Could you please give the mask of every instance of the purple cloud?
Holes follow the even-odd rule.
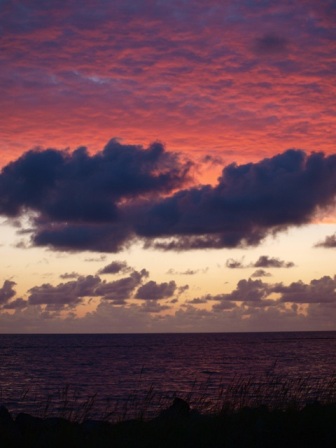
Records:
[[[258,269],[253,273],[252,273],[251,277],[253,278],[268,277],[272,276],[273,275],[263,269]]]
[[[65,279],[74,279],[80,277],[80,275],[79,274],[75,272],[70,272],[72,273],[65,273],[60,275],[60,278]]]
[[[125,304],[127,299],[131,298],[136,289],[149,274],[147,270],[143,269],[139,272],[134,270],[129,276],[110,282],[103,281],[99,276],[81,276],[74,280],[56,285],[56,286],[47,283],[40,286],[35,286],[28,291],[28,305],[46,305],[48,310],[56,311],[66,308],[73,308],[82,303],[85,298],[90,298],[97,297],[115,304]],[[23,302],[17,302],[18,305]]]
[[[261,255],[255,263],[245,264],[244,265],[243,260],[239,260],[229,259],[226,262],[226,267],[233,269],[241,269],[253,267],[258,268],[290,268],[295,266],[293,262],[286,262],[274,257],[270,257],[266,255]]]
[[[290,268],[295,266],[293,262],[287,262],[280,260],[280,259],[267,256],[260,256],[258,260],[253,264],[253,267],[260,268]]]
[[[182,189],[188,178],[190,164],[181,162],[177,154],[165,152],[164,147],[157,142],[145,150],[137,146],[122,145],[113,139],[102,152],[91,157],[83,147],[71,154],[57,150],[31,151],[4,167],[0,175],[0,212],[5,215],[15,217],[29,210],[34,210],[32,244],[70,251],[91,250],[105,252],[119,252],[137,239],[142,239],[146,247],[153,247],[164,250],[181,250],[211,248],[257,246],[266,236],[293,226],[298,226],[309,222],[314,218],[316,211],[333,203],[336,192],[336,155],[326,156],[322,153],[307,154],[298,150],[289,150],[274,157],[243,165],[231,164],[225,167],[216,186],[206,185]],[[254,267],[292,267],[292,263],[263,256],[255,263]]]
[[[320,304],[332,303],[336,304],[336,277],[332,278],[328,276],[321,277],[323,278],[313,280],[307,284],[301,281],[291,283],[289,286],[279,285],[273,288],[273,291],[281,294],[280,300],[283,302],[287,302],[303,304],[321,303]]]
[[[198,297],[187,301],[187,303],[193,304],[196,305],[208,303],[209,299],[206,297]]]
[[[113,261],[98,271],[98,274],[109,274],[126,273],[132,271],[132,268],[129,267],[125,261]]]
[[[332,248],[336,248],[336,233],[328,236],[326,236],[326,238],[324,240],[316,244],[315,247]]]
[[[126,300],[130,298],[136,289],[141,283],[144,278],[148,277],[149,274],[147,270],[143,269],[140,272],[134,271],[127,277],[122,278],[118,280],[110,282],[101,282],[95,291],[96,295],[100,295],[104,299],[115,303],[116,304],[124,304]]]
[[[192,304],[199,304],[213,301],[218,302],[213,306],[213,310],[228,309],[228,303],[235,302],[241,303],[246,307],[278,307],[280,310],[285,303],[313,305],[336,305],[336,276],[333,278],[325,276],[319,279],[315,279],[308,283],[300,281],[294,282],[289,285],[277,284],[269,284],[257,279],[240,280],[234,290],[229,293],[214,295],[209,294],[200,298],[193,299]],[[276,294],[276,299],[273,294]]]
[[[83,146],[72,153],[52,149],[42,150],[31,150],[3,168],[0,177],[0,212],[8,216],[19,216],[23,209],[27,208],[38,212],[42,221],[100,223],[115,221],[118,217],[117,203],[122,199],[134,198],[168,192],[183,185],[187,179],[190,164],[181,163],[177,154],[166,152],[162,144],[153,142],[146,151],[142,146],[124,145],[115,140],[111,140],[102,151],[91,156]]]
[[[266,298],[269,292],[269,286],[260,280],[255,280],[249,279],[247,280],[241,280],[239,281],[235,290],[228,294],[222,294],[221,300],[227,301],[248,302],[260,301]]]
[[[143,300],[151,300],[155,301],[164,299],[169,298],[173,296],[177,288],[175,281],[166,282],[158,284],[154,281],[149,281],[140,287],[136,293],[135,298]]]
[[[229,247],[237,247],[258,245],[269,233],[273,233],[293,225],[301,225],[310,221],[317,209],[325,207],[333,202],[336,192],[336,155],[326,156],[321,153],[306,154],[298,150],[289,150],[281,154],[253,163],[242,165],[232,164],[224,168],[217,186],[213,187],[208,185],[181,191],[150,206],[137,218],[136,233],[149,240],[148,244],[158,248],[167,250],[172,249],[176,250]],[[168,242],[153,242],[153,238],[169,238]]]
[[[163,305],[155,300],[148,300],[141,305],[139,311],[142,312],[149,313],[153,314],[162,312],[170,309],[170,306],[166,304]]]
[[[273,55],[281,53],[286,53],[288,49],[288,41],[284,37],[274,34],[265,34],[265,35],[255,40],[255,51],[262,55]]]
[[[14,310],[26,308],[28,305],[28,301],[21,298],[17,298],[17,299],[11,301],[5,304],[2,308],[5,309]]]
[[[16,292],[13,287],[17,284],[13,281],[9,280],[5,280],[2,287],[0,289],[0,305],[2,304],[6,304],[9,300],[15,296]]]
[[[242,260],[235,260],[231,258],[226,261],[226,267],[231,268],[229,269],[234,269],[245,268],[246,266],[244,265]]]
[[[95,291],[97,287],[101,282],[100,277],[90,275],[85,277],[80,277],[76,280],[71,281],[54,286],[48,283],[39,286],[35,286],[29,290],[29,295],[28,299],[29,305],[46,305],[58,308],[66,306],[74,307],[82,302],[84,297],[96,296],[97,295]]]

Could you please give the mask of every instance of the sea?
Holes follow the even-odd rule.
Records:
[[[336,332],[274,332],[270,333],[135,334],[0,334],[0,404],[5,405],[13,415],[24,412],[43,417],[54,415],[80,420],[90,418],[114,421],[138,417],[151,418],[170,405],[176,396],[188,401],[192,407],[203,412],[217,412],[226,407],[237,408],[245,406],[265,404],[269,406],[298,405],[311,401],[336,401]]]

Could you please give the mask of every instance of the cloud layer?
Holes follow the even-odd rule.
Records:
[[[274,157],[243,165],[233,164],[224,167],[216,185],[203,185],[185,188],[186,183],[190,181],[190,163],[181,161],[178,154],[167,152],[161,144],[155,143],[145,150],[141,147],[125,145],[113,140],[100,153],[90,156],[84,147],[72,153],[54,150],[38,150],[30,151],[4,167],[0,175],[0,213],[13,218],[32,212],[32,244],[39,246],[46,246],[62,250],[89,250],[105,252],[118,252],[136,239],[142,239],[145,245],[164,250],[179,250],[212,248],[256,246],[268,235],[295,226],[311,222],[318,211],[334,205],[336,190],[336,155],[327,156],[322,153],[307,154],[300,150],[289,150]],[[291,267],[293,264],[263,256],[253,265],[258,268],[273,267]]]
[[[173,149],[182,148],[188,151],[210,149],[215,153],[220,148],[231,160],[238,151],[242,160],[281,150],[285,147],[320,148],[328,152],[333,151],[335,139],[335,72],[333,58],[335,52],[334,1],[277,2],[273,1],[253,2],[245,0],[171,1],[147,0],[140,2],[124,0],[85,0],[81,2],[42,2],[38,0],[26,0],[19,2],[9,1],[0,11],[3,47],[0,55],[1,117],[2,129],[0,141],[4,161],[11,159],[27,148],[52,141],[58,147],[77,147],[85,142],[97,151],[111,135],[127,136],[129,142],[146,142],[160,137]]]
[[[211,328],[216,331],[251,330],[267,331],[303,329],[333,329],[336,316],[336,277],[326,276],[306,282],[298,281],[287,284],[281,283],[267,283],[259,279],[241,279],[233,290],[225,293],[191,298],[186,301],[177,301],[178,296],[188,290],[188,285],[178,287],[174,281],[159,283],[153,280],[146,281],[149,274],[146,270],[132,271],[129,276],[108,282],[95,275],[81,276],[77,279],[56,285],[45,284],[31,288],[27,293],[27,299],[17,298],[14,288],[14,282],[6,280],[1,289],[0,320],[3,331],[28,330],[36,325],[39,331],[120,331],[207,331]],[[76,315],[77,307],[95,299],[95,306],[82,317]]]
[[[213,306],[213,310],[223,310],[231,307],[232,302],[240,304],[244,307],[277,307],[282,310],[282,304],[301,305],[306,305],[319,304],[320,306],[331,305],[336,308],[336,277],[324,276],[324,277],[312,280],[308,283],[301,281],[293,282],[288,285],[281,283],[277,283],[273,284],[264,282],[259,279],[255,280],[251,278],[240,280],[234,290],[229,293],[216,295],[209,294],[199,298],[194,299],[193,303],[201,303],[216,302]]]
[[[147,302],[158,301],[171,298],[176,294],[182,293],[186,290],[187,286],[178,288],[175,282],[171,281],[167,283],[158,283],[152,280],[144,283],[144,280],[149,276],[149,272],[145,269],[138,271],[128,267],[129,275],[112,281],[107,281],[103,280],[97,275],[79,276],[76,280],[72,280],[64,283],[60,283],[56,286],[48,283],[33,287],[28,292],[28,299],[25,303],[25,306],[43,306],[45,312],[56,312],[74,310],[77,306],[85,303],[93,298],[97,298],[101,301],[106,301],[115,306],[126,305],[132,298]],[[16,295],[13,289],[14,283],[7,280],[0,291],[0,295],[3,296],[2,302],[6,304],[10,303],[12,309],[16,303],[14,300],[8,302]],[[162,310],[158,307],[158,311]]]

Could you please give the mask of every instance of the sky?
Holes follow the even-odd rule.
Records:
[[[0,333],[98,333],[283,331],[336,330],[336,146],[336,1],[202,0],[0,0],[0,246],[1,262],[0,295]]]

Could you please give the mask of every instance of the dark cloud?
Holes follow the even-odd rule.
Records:
[[[177,288],[175,281],[166,282],[158,284],[154,281],[149,281],[140,287],[137,292],[135,296],[137,299],[148,300],[152,300],[154,301],[168,298],[173,296]]]
[[[74,307],[83,302],[84,298],[88,298],[99,297],[104,300],[109,300],[116,304],[124,304],[127,299],[131,298],[135,290],[141,283],[144,278],[148,277],[148,272],[144,269],[139,272],[135,271],[128,276],[112,282],[103,281],[99,276],[80,276],[78,279],[64,283],[61,283],[56,286],[49,284],[44,284],[40,286],[36,286],[30,289],[28,300],[29,305],[47,305],[48,310],[59,310],[66,307]]]
[[[21,298],[18,298],[14,300],[7,303],[3,306],[3,309],[14,309],[12,310],[26,308],[28,304],[28,301]]]
[[[231,268],[229,269],[245,268],[246,266],[244,265],[242,260],[235,260],[231,258],[226,261],[226,267]]]
[[[240,280],[237,285],[236,289],[227,294],[221,294],[213,296],[208,295],[201,298],[207,301],[214,300],[220,303],[215,305],[216,309],[220,306],[227,308],[226,302],[241,302],[248,307],[255,306],[261,307],[278,306],[281,308],[281,304],[287,303],[300,304],[319,304],[321,305],[336,304],[336,276],[332,278],[328,276],[321,277],[323,278],[313,280],[307,284],[301,281],[294,282],[287,286],[282,284],[269,284],[265,283],[260,280]],[[273,298],[275,293],[278,298]],[[203,300],[198,303],[204,303]]]
[[[259,269],[257,270],[253,273],[252,273],[251,277],[253,278],[264,277],[269,277],[273,275],[263,269]]]
[[[281,260],[277,258],[271,257],[262,254],[256,262],[249,264],[244,264],[242,260],[228,259],[226,262],[226,267],[233,269],[241,269],[253,267],[258,268],[290,268],[295,266],[293,262],[286,262]],[[261,272],[261,270],[255,272]]]
[[[280,302],[268,298],[272,291],[271,286],[259,280],[248,279],[248,280],[243,279],[238,282],[236,289],[229,293],[213,295],[209,294],[200,298],[196,298],[188,302],[194,304],[201,304],[213,301],[217,302],[212,307],[213,311],[229,310],[237,308],[237,303],[239,303],[249,307],[262,307],[273,306]]]
[[[2,287],[0,289],[0,305],[5,304],[12,298],[15,296],[16,292],[13,287],[17,284],[13,281],[9,280],[5,280]]]
[[[149,274],[147,270],[143,269],[139,272],[135,271],[128,276],[112,282],[103,282],[98,286],[96,290],[96,294],[102,296],[103,299],[107,300],[112,301],[116,304],[122,304],[131,297],[135,290],[141,283],[144,278],[148,277]]]
[[[199,298],[195,298],[188,301],[187,302],[187,303],[194,304],[204,304],[208,302],[208,299],[205,297],[201,297]]]
[[[201,297],[198,297],[191,300],[195,300],[194,304],[195,303],[206,303],[212,301],[217,301],[222,300],[223,296],[222,294],[214,295],[211,294],[207,294]],[[190,304],[190,301],[189,302]]]
[[[176,250],[227,247],[239,247],[259,244],[269,233],[273,233],[293,225],[301,225],[310,221],[318,209],[333,203],[336,191],[336,155],[326,156],[322,153],[312,153],[310,156],[299,150],[289,150],[281,154],[257,162],[243,165],[232,164],[225,167],[216,187],[204,186],[181,191],[149,207],[139,218],[136,227],[136,233],[148,239],[148,245],[167,250],[172,249]],[[168,241],[152,241],[160,237],[166,237]]]
[[[235,290],[228,294],[224,294],[220,297],[220,300],[228,301],[247,302],[261,301],[261,300],[266,298],[269,292],[269,285],[265,284],[260,280],[254,280],[250,279],[246,280],[244,279],[239,281]]]
[[[210,154],[206,155],[201,159],[202,163],[206,164],[215,165],[213,166],[221,165],[223,164],[223,160],[220,156],[208,155]]]
[[[29,305],[48,305],[57,308],[61,308],[65,306],[69,306],[73,307],[81,303],[84,297],[96,296],[95,290],[101,282],[100,277],[90,275],[85,277],[80,277],[76,280],[60,284],[56,286],[49,284],[44,284],[40,286],[36,286],[30,289],[28,299]]]
[[[189,285],[185,284],[187,285],[184,285],[180,287],[177,288],[178,295],[180,295],[187,291],[189,289]]]
[[[146,151],[140,146],[123,145],[112,139],[102,152],[90,156],[85,148],[80,148],[71,154],[64,151],[50,150],[30,151],[4,168],[0,177],[0,212],[12,216],[16,216],[28,208],[40,214],[35,220],[35,225],[38,230],[32,237],[33,244],[39,246],[49,246],[63,250],[81,250],[88,249],[96,251],[117,252],[132,242],[134,231],[131,223],[123,214],[123,207],[118,206],[119,201],[133,201],[144,197],[167,193],[187,182],[190,163],[181,163],[178,154],[165,152],[164,147],[159,143],[153,143]]]
[[[158,313],[164,311],[165,311],[171,308],[169,305],[165,304],[163,305],[158,302],[155,300],[149,300],[144,303],[143,303],[139,309],[140,312],[151,313]]]
[[[241,280],[231,293],[213,295],[209,294],[180,304],[173,313],[165,313],[176,300],[167,299],[164,303],[159,300],[147,300],[125,303],[125,301],[117,298],[111,301],[105,300],[97,300],[97,308],[80,318],[75,315],[74,308],[57,304],[33,306],[23,299],[10,300],[1,308],[16,311],[11,313],[5,312],[1,313],[1,327],[3,331],[9,331],[15,328],[17,332],[35,327],[46,332],[56,332],[97,331],[108,332],[113,328],[121,332],[148,331],[186,331],[216,331],[251,331],[273,331],[277,330],[288,331],[298,328],[304,330],[334,328],[336,308],[336,277],[323,277],[307,283],[299,281],[288,285],[278,284],[272,285],[252,280]],[[93,296],[98,291],[93,282],[88,281],[86,291],[90,290]],[[211,304],[211,310],[203,308],[206,303]],[[106,283],[100,279],[98,286]],[[130,297],[135,297],[133,289]],[[143,275],[139,272],[138,279]],[[78,280],[81,285],[84,280]],[[65,314],[68,318],[64,319]]]
[[[2,287],[0,289],[0,308],[3,309],[14,310],[19,309],[26,308],[28,303],[27,301],[21,298],[17,298],[13,300],[10,300],[15,297],[16,293],[14,286],[17,284],[13,281],[9,280],[5,280]]]
[[[326,156],[322,153],[307,154],[299,150],[290,150],[259,162],[242,165],[230,164],[224,168],[216,186],[205,185],[172,192],[187,181],[189,164],[181,163],[177,154],[165,152],[161,144],[155,143],[145,150],[137,146],[122,145],[113,139],[103,151],[93,156],[89,155],[84,147],[71,154],[57,150],[31,151],[4,167],[0,176],[0,213],[15,217],[29,209],[35,211],[33,244],[63,250],[91,250],[105,252],[118,252],[139,238],[143,239],[146,247],[154,247],[164,250],[177,250],[256,246],[268,235],[294,225],[298,226],[311,221],[318,210],[333,203],[336,191],[336,155]]]
[[[222,300],[224,301],[219,301],[212,306],[212,311],[216,312],[225,311],[231,311],[236,308],[237,308],[237,305],[233,302],[229,302]]]
[[[244,248],[250,246],[258,246],[266,236],[266,231],[264,235],[260,232],[253,231],[249,234],[240,234],[239,229],[228,232],[222,235],[200,236],[180,236],[176,238],[171,238],[168,240],[157,240],[158,235],[149,239],[149,235],[145,235],[147,239],[146,243],[144,244],[144,248],[149,248],[149,247],[164,251],[177,251],[175,252],[190,250],[216,249],[225,247],[230,248],[236,248],[234,247]],[[144,231],[140,228],[139,232],[140,234]],[[161,237],[167,237],[164,233]],[[210,224],[209,231],[212,231]],[[189,230],[191,233],[192,229]]]
[[[326,236],[326,238],[324,240],[316,244],[315,247],[332,248],[336,248],[336,233],[328,236]]]
[[[90,262],[96,262],[105,261],[107,257],[105,256],[107,255],[101,255],[98,257],[91,258],[87,258],[83,261]]]
[[[290,268],[295,266],[293,262],[286,262],[279,259],[266,256],[260,256],[258,260],[253,264],[253,267],[260,268]]]
[[[267,55],[277,54],[286,52],[288,49],[288,41],[284,38],[280,36],[273,34],[267,34],[257,39],[256,39],[254,48],[257,53]]]
[[[328,276],[321,277],[323,278],[313,280],[308,284],[306,284],[301,281],[291,283],[289,286],[279,285],[273,288],[273,291],[278,293],[281,295],[280,300],[283,302],[289,302],[302,304],[323,303],[336,303],[336,277],[332,278]]]
[[[198,273],[200,271],[198,270],[186,269],[188,270],[183,271],[178,274],[183,275],[194,275]]]
[[[195,275],[200,272],[204,273],[207,272],[208,268],[203,268],[205,269],[199,269],[195,270],[191,269],[188,269],[184,271],[177,271],[173,269],[169,269],[167,272],[167,274],[172,275]]]
[[[54,225],[47,222],[39,222],[37,225],[37,232],[32,239],[33,244],[37,246],[47,246],[56,249],[66,251],[73,251],[90,250],[98,252],[109,252],[116,253],[128,247],[134,241],[134,234],[127,223],[98,224],[73,224],[65,223]]]
[[[147,194],[166,193],[182,185],[186,180],[190,164],[181,164],[177,153],[167,153],[161,143],[152,143],[146,151],[140,146],[124,145],[113,139],[105,146],[104,150],[91,156],[84,146],[71,153],[52,149],[42,150],[31,150],[3,168],[0,177],[0,212],[6,215],[16,217],[26,208],[36,211],[51,222],[75,222],[98,223],[116,221],[118,213],[116,203],[122,199],[139,197]]]
[[[65,273],[60,275],[60,278],[65,279],[72,279],[80,277],[80,275],[78,273],[74,272],[70,273]]]
[[[98,274],[109,274],[126,273],[132,271],[132,268],[129,267],[125,261],[114,261],[109,264],[103,268],[98,271]]]

